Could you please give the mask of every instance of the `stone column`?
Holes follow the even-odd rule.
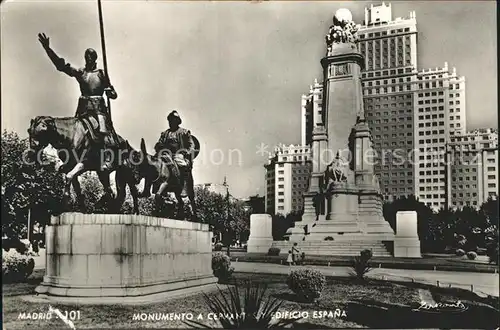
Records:
[[[250,218],[250,234],[249,239],[247,245],[247,252],[254,253],[267,253],[272,244],[273,240],[272,233],[272,217],[268,214],[252,214]]]
[[[304,194],[304,214],[302,220],[304,222],[311,222],[316,220],[316,210],[314,206],[313,200],[318,192],[320,192],[320,187],[322,182],[323,173],[326,167],[323,163],[322,156],[322,151],[326,146],[327,137],[323,126],[317,126],[313,132],[313,140],[311,148],[312,162],[312,169],[309,181],[309,187],[308,192]]]
[[[355,149],[354,158],[354,162],[355,180],[356,184],[365,187],[376,189],[373,183],[374,181],[374,170],[373,161],[374,163],[372,146],[371,133],[367,122],[365,121],[364,116],[360,116],[352,132],[351,139],[353,139],[353,144]]]
[[[417,226],[417,212],[413,211],[399,211],[396,215],[396,236],[394,242],[394,257],[411,258],[421,258],[420,242],[419,240]]]
[[[354,43],[345,43],[343,44],[334,44],[331,52],[324,58],[320,61],[323,67],[324,81],[324,100],[323,111],[326,111],[326,120],[325,125],[327,129],[328,139],[328,148],[332,153],[332,158],[329,163],[330,163],[339,151],[346,158],[346,153],[349,151],[348,140],[352,127],[356,124],[356,120],[359,113],[363,111],[362,106],[362,93],[359,85],[361,67],[364,62],[364,57],[358,52]]]

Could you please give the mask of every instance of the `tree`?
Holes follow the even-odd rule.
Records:
[[[57,214],[61,212],[64,180],[62,175],[57,173],[55,160],[41,153],[37,162],[27,154],[29,145],[27,139],[20,138],[18,134],[14,132],[2,131],[2,161],[1,166],[2,230],[4,235],[10,238],[20,238],[33,228],[27,228],[27,221],[28,211],[32,209],[32,227],[37,223],[42,227],[46,225],[50,218],[50,214]]]
[[[491,197],[489,197],[486,202],[483,203],[480,208],[480,212],[484,217],[485,218],[488,225],[493,227],[498,228],[499,224],[499,201],[498,199],[494,199]]]
[[[272,216],[272,234],[274,240],[283,240],[284,237],[288,229],[294,227],[295,222],[301,221],[303,213],[301,209],[300,211],[293,211],[289,212],[286,216],[282,214],[276,214]]]
[[[444,251],[448,251],[455,248],[455,226],[457,215],[455,211],[450,209],[446,210],[442,208],[433,216],[431,224],[432,239],[434,240],[435,244],[436,252]]]
[[[76,196],[77,195],[73,194],[72,203],[70,207],[72,211],[78,211],[88,213],[97,214],[108,213],[109,207],[109,202],[103,198],[104,194],[104,189],[96,173],[94,172],[86,172],[79,176],[78,180],[79,180],[81,186],[82,194],[84,198],[84,210],[80,209],[77,203]]]
[[[245,241],[248,239],[250,232],[249,233],[250,225],[250,210],[245,210],[245,203],[236,199],[235,201],[230,201],[230,219],[232,220],[230,224],[231,232],[233,233],[234,239],[237,239],[241,241]]]
[[[201,223],[208,224],[213,232],[217,240],[222,233],[221,228],[223,228],[223,224],[225,221],[227,212],[226,207],[224,196],[213,192],[205,188],[200,188],[196,187],[195,190],[195,199],[197,208],[198,218]]]
[[[246,211],[243,202],[236,200],[229,199],[229,218],[228,220],[227,203],[225,196],[216,193],[204,188],[196,188],[195,191],[198,217],[200,222],[208,224],[218,240],[221,235],[224,244],[228,246],[234,243],[235,239],[239,238],[241,240],[249,235],[249,220],[250,212]]]
[[[466,251],[476,251],[478,247],[484,248],[485,244],[485,238],[484,233],[488,226],[486,217],[480,212],[474,208],[469,206],[466,206],[456,211],[457,216],[455,226],[455,233],[458,235],[464,235],[466,242],[463,247]]]
[[[242,201],[234,200],[229,202],[229,218],[225,222],[221,224],[223,228],[223,235],[222,233],[223,244],[227,246],[227,251],[228,257],[230,254],[230,245],[234,244],[236,240],[244,237],[248,238],[249,234],[249,226],[250,212],[245,209],[245,205]]]
[[[489,258],[490,263],[498,264],[499,260],[499,203],[498,199],[494,199],[490,197],[485,203],[483,203],[480,209],[480,213],[482,213],[485,218],[488,225],[484,232],[485,236],[484,235],[485,245]]]
[[[259,214],[266,213],[265,210],[265,197],[263,196],[259,196],[257,193],[257,195],[249,197],[249,201],[248,203],[250,206],[250,210],[252,214]]]
[[[286,220],[285,215],[279,213],[277,214],[272,215],[272,232],[273,240],[278,241],[278,240],[282,240],[284,235],[285,235],[288,228]]]

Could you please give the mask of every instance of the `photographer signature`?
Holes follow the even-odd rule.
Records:
[[[460,301],[458,301],[454,303],[430,303],[423,301],[422,300],[419,307],[412,310],[413,311],[422,311],[434,313],[443,312],[463,312],[467,310],[468,308]]]

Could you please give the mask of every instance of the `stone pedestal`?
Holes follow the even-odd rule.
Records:
[[[413,258],[421,258],[421,253],[420,244],[417,227],[417,212],[413,211],[398,211],[396,217],[396,236],[394,242],[394,257]]]
[[[252,253],[267,253],[269,249],[272,245],[273,240],[272,233],[272,217],[267,214],[252,214],[250,218],[250,234],[249,239],[247,243],[247,252]]]
[[[74,213],[65,213],[57,217],[53,217],[46,231],[46,269],[43,281],[34,291],[50,300],[63,303],[121,304],[139,300],[145,303],[150,299],[156,301],[162,294],[168,296],[171,291],[182,289],[206,289],[218,281],[212,274],[211,263],[212,254],[211,235],[208,225],[190,222],[134,215],[86,214]]]

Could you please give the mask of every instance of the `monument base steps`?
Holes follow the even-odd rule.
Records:
[[[392,257],[391,253],[387,249],[382,240],[367,240],[366,236],[358,235],[358,239],[355,239],[355,235],[346,235],[341,238],[336,238],[332,241],[297,241],[297,245],[301,252],[306,253],[306,259],[308,255],[327,256],[359,256],[360,252],[365,249],[372,250],[373,256],[382,257]],[[282,254],[287,254],[290,249],[292,248],[294,241],[274,241],[272,245],[274,247],[280,248]]]
[[[63,305],[133,305],[146,305],[163,302],[172,299],[202,292],[207,293],[215,291],[218,291],[219,287],[216,283],[212,283],[208,284],[176,289],[169,288],[167,291],[147,295],[131,296],[127,296],[124,300],[123,296],[79,297],[57,296],[56,295],[40,294],[25,296],[20,297],[25,301],[37,303],[55,303]],[[224,289],[222,286],[220,289]]]

